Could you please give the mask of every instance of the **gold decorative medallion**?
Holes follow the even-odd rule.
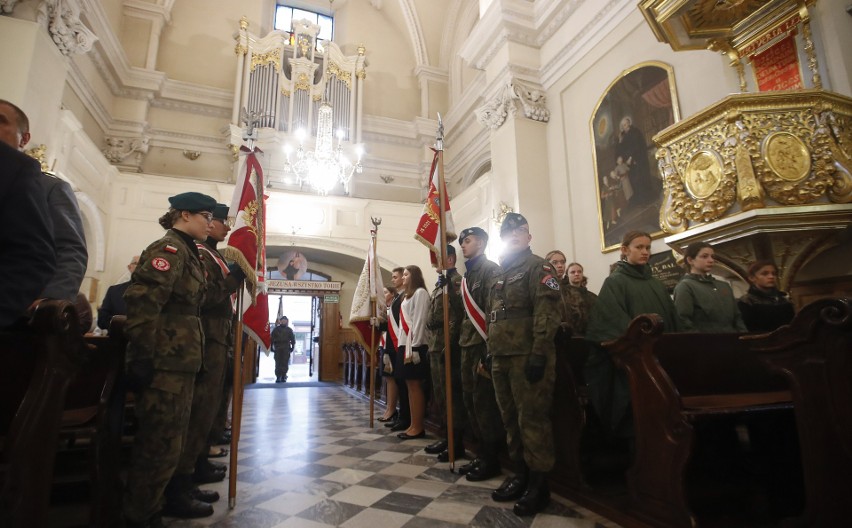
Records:
[[[811,165],[811,158],[807,147],[800,138],[788,132],[775,132],[766,137],[763,146],[763,156],[770,169],[779,177],[787,181],[794,182],[802,180],[810,173]]]
[[[719,154],[713,151],[704,150],[697,153],[691,158],[685,172],[684,182],[689,193],[695,198],[700,199],[704,199],[710,196],[717,190],[722,179],[723,169]]]

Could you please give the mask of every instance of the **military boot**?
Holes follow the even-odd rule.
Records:
[[[493,491],[491,495],[493,500],[499,502],[507,502],[517,500],[521,498],[526,490],[529,478],[529,471],[525,463],[522,462],[517,473],[513,476],[506,479],[502,485],[497,489]]]
[[[211,516],[214,511],[211,505],[193,498],[192,493],[193,485],[191,475],[174,475],[164,491],[165,505],[163,511],[163,515],[180,518],[198,518]]]
[[[479,464],[471,471],[466,474],[466,480],[473,482],[485,481],[500,475],[502,471],[499,460],[499,450],[496,444],[483,443],[482,453],[479,459]]]
[[[461,466],[457,470],[458,474],[463,476],[468,474],[476,468],[479,464],[481,459],[478,456],[471,461]]]
[[[210,504],[217,502],[220,498],[219,493],[214,490],[201,489],[196,486],[194,486],[190,493],[193,498],[199,501]]]
[[[528,516],[537,514],[546,508],[550,501],[550,494],[545,472],[536,472],[530,471],[529,483],[526,491],[514,506],[513,510],[516,515],[521,516]]]
[[[192,480],[197,483],[200,484],[212,483],[221,481],[225,478],[227,467],[221,464],[215,464],[211,462],[204,456],[199,456],[196,462],[194,473],[192,475]]]

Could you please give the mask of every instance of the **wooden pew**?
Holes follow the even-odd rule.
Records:
[[[344,384],[350,387],[354,387],[353,370],[353,363],[351,351],[348,343],[343,343],[342,347],[344,366]]]
[[[580,337],[574,337],[557,344],[556,371],[556,382],[554,388],[554,400],[552,419],[555,440],[555,463],[550,480],[558,489],[579,490],[588,488],[581,467],[581,441],[587,420],[586,407],[587,403],[586,390],[583,374],[583,367],[587,359],[589,343]]]
[[[52,484],[57,437],[68,385],[85,351],[76,312],[72,304],[65,301],[43,301],[36,309],[27,326],[19,330],[0,333],[0,359],[3,363],[0,385],[0,400],[4,409],[0,421],[0,435],[5,435],[0,454],[0,526],[19,527],[45,526]],[[14,417],[8,422],[10,409],[14,410]]]
[[[852,301],[848,299],[827,299],[817,301],[803,308],[790,324],[768,335],[746,336],[742,338],[770,367],[784,375],[789,381],[792,392],[803,464],[806,493],[806,509],[797,526],[829,527],[849,525],[848,503],[852,495]]]
[[[354,370],[354,387],[356,391],[361,391],[363,378],[362,377],[362,358],[359,345],[354,342],[350,344],[352,350],[354,361],[353,360]]]
[[[792,396],[783,377],[771,372],[755,353],[751,353],[737,334],[663,334],[663,320],[655,314],[644,314],[634,319],[623,337],[604,344],[616,363],[626,370],[630,386],[635,435],[635,459],[627,474],[628,496],[628,513],[640,520],[659,527],[695,527],[699,523],[689,504],[686,482],[687,465],[693,454],[696,426],[735,415],[751,417],[758,413],[791,407]]]
[[[124,385],[124,361],[127,342],[124,332],[126,317],[118,315],[111,320],[108,336],[87,336],[85,340],[90,354],[87,361],[72,380],[67,395],[59,436],[67,447],[59,451],[58,460],[68,462],[73,474],[74,461],[83,458],[88,475],[56,475],[63,485],[67,479],[74,485],[81,485],[81,480],[88,484],[90,492],[90,511],[89,526],[98,527],[114,526],[120,521],[121,503],[120,452],[126,391]],[[82,442],[83,448],[77,447]]]

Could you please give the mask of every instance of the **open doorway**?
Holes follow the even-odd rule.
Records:
[[[274,328],[278,318],[283,315],[289,319],[289,325],[293,330],[295,338],[295,347],[290,356],[289,366],[286,383],[297,383],[318,381],[317,373],[319,364],[319,341],[321,320],[320,313],[320,300],[319,296],[269,293],[268,297],[270,322],[271,328]],[[257,383],[276,383],[274,354],[260,353]]]

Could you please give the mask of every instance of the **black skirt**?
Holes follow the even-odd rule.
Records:
[[[416,364],[412,362],[408,363],[404,363],[405,351],[406,347],[399,347],[397,350],[397,368],[401,374],[401,378],[405,380],[425,380],[429,378],[430,374],[428,352],[428,345],[422,345],[415,348],[419,352],[420,362]]]

